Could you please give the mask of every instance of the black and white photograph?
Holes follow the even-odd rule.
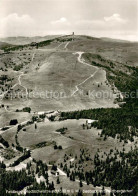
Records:
[[[138,0],[0,0],[0,196],[115,196],[138,196],[138,191]]]

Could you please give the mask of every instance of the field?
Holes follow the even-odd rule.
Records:
[[[37,127],[36,130],[34,124],[26,127],[26,131],[21,130],[18,134],[18,140],[20,144],[23,148],[31,149],[31,157],[37,161],[41,160],[47,164],[56,164],[59,169],[61,163],[70,165],[70,163],[80,165],[78,162],[78,159],[81,153],[81,150],[86,150],[87,154],[90,154],[90,160],[84,161],[81,165],[84,171],[88,171],[94,169],[93,161],[94,157],[97,152],[104,157],[106,151],[106,154],[110,153],[111,149],[114,151],[118,150],[120,152],[125,148],[125,152],[129,152],[133,147],[134,149],[134,144],[130,143],[125,144],[116,139],[109,137],[105,141],[103,137],[100,137],[101,130],[94,128],[87,129],[87,128],[83,129],[83,124],[86,124],[87,119],[81,119],[79,120],[74,120],[56,121],[52,122],[47,120],[46,121],[37,123]],[[59,186],[56,182],[58,177],[60,181],[60,186],[64,187],[65,190],[69,190],[76,191],[80,189],[79,184],[79,179],[74,182],[70,181],[67,177],[62,168],[58,176],[53,175],[49,169],[49,181],[51,182],[53,181],[55,185],[55,189],[59,189]],[[3,135],[4,139],[5,139],[10,143],[15,143],[15,139],[16,129],[10,131],[6,131]],[[88,190],[94,191],[97,190],[101,190],[101,187],[95,187],[91,185],[88,186],[84,181],[82,189],[83,191]],[[68,128],[63,135],[55,130],[63,128]],[[16,168],[24,168],[28,160],[24,161],[18,166]],[[46,147],[37,147],[37,145],[42,143],[46,141]],[[62,150],[58,149],[54,149],[55,143],[57,146],[62,145]],[[65,162],[65,153],[68,158]],[[10,162],[14,162],[12,158]],[[5,162],[9,164],[9,160]],[[9,171],[13,168],[8,168]],[[110,190],[108,187],[105,189]]]
[[[90,151],[93,157],[96,152],[98,148],[103,151],[107,152],[112,148],[114,149],[116,146],[120,151],[124,143],[120,143],[119,141],[109,137],[106,142],[103,139],[99,134],[102,131],[95,128],[87,129],[83,129],[82,125],[85,124],[87,119],[82,119],[80,120],[67,120],[59,122],[59,121],[52,122],[48,121],[44,122],[41,122],[37,124],[37,129],[35,129],[34,125],[29,126],[27,127],[25,133],[24,131],[20,131],[18,136],[21,146],[29,148],[37,144],[45,141],[48,142],[48,146],[45,147],[32,150],[32,157],[45,161],[48,163],[50,161],[57,163],[64,159],[61,157],[66,153],[68,154],[73,153],[75,157],[75,154],[82,148],[88,148]],[[55,131],[57,130],[64,127],[68,130],[64,133],[66,134],[61,134]],[[54,150],[54,143],[55,141],[57,145],[61,145],[63,150]],[[126,144],[126,151],[130,150],[131,145],[130,144]]]

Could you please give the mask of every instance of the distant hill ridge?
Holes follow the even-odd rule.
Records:
[[[10,44],[5,42],[0,41],[0,50],[2,50],[9,47],[10,47],[14,46]]]
[[[89,40],[105,42],[106,43],[111,43],[118,44],[116,43],[124,44],[128,44],[133,43],[137,44],[137,42],[132,42],[125,40],[114,39],[110,38],[102,37],[100,38],[94,37],[87,35],[75,35],[69,34],[71,35],[48,35],[43,37],[39,36],[31,37],[22,37],[24,36],[14,37],[0,38],[0,50],[4,50],[8,52],[8,51],[21,49],[25,47],[33,46],[34,44],[35,47],[34,43],[37,43],[37,46],[40,47],[46,46],[50,44],[51,42],[55,41],[62,42],[75,40],[73,41],[86,41],[88,42]],[[33,43],[33,45],[31,44]]]

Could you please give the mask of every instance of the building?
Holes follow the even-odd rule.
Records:
[[[90,125],[94,122],[96,121],[94,120],[88,119],[86,122],[87,125]]]
[[[98,121],[96,120],[95,120],[90,119],[86,120],[86,125],[88,129],[90,129],[93,122]]]
[[[51,174],[54,174],[52,175],[58,176],[59,174],[59,172],[54,170],[51,170]]]
[[[38,115],[45,115],[46,112],[45,111],[42,111],[38,112]]]

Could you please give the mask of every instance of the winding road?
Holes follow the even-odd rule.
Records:
[[[66,43],[64,48],[67,49],[67,47],[70,42],[70,41]]]
[[[83,81],[74,87],[77,89],[73,92],[71,96],[73,96],[78,90],[79,92],[79,86],[80,86],[86,82],[88,80],[93,77],[94,77],[94,76],[97,72],[99,69],[97,67],[93,66],[96,70],[96,71]],[[92,65],[85,62],[84,61],[83,59],[82,61],[82,54],[85,52],[77,52],[72,54],[75,54],[73,55],[78,54],[79,55],[77,59],[79,60],[77,61],[85,65],[92,67]]]

